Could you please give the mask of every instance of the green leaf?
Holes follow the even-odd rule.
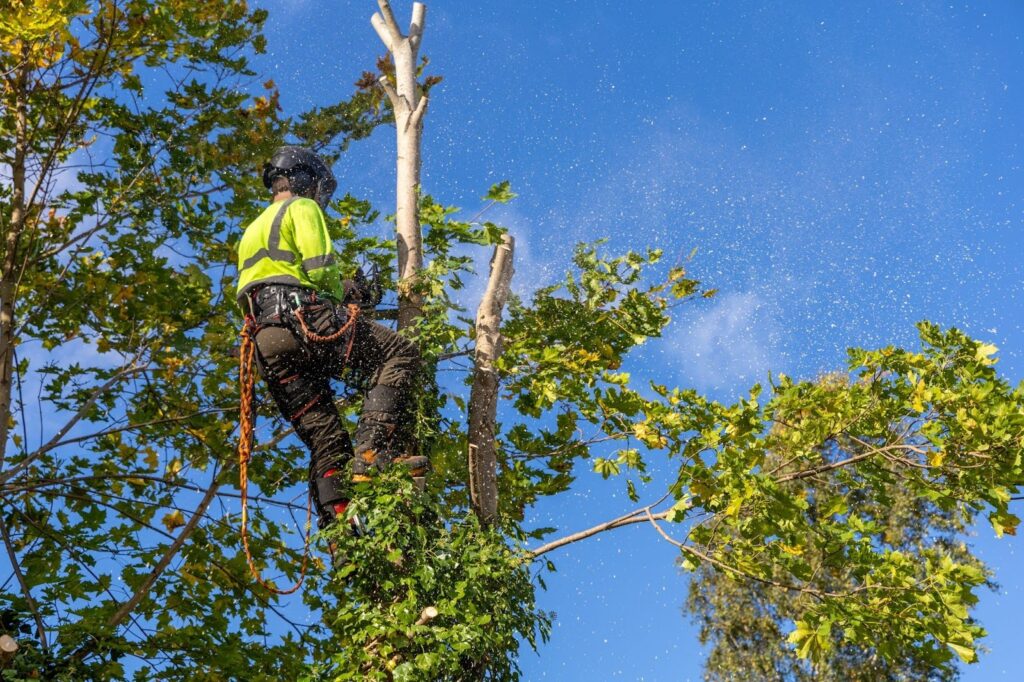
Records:
[[[977,659],[977,653],[972,647],[951,643],[947,643],[947,646],[955,652],[963,663],[974,663]]]
[[[491,186],[488,192],[482,199],[498,203],[507,203],[518,196],[510,190],[510,181],[505,180]]]

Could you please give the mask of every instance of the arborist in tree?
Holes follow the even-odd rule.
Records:
[[[255,339],[256,363],[277,405],[311,453],[309,485],[321,529],[343,514],[351,495],[351,482],[367,482],[372,468],[383,469],[396,462],[407,466],[416,478],[424,477],[428,464],[426,457],[410,455],[412,419],[412,382],[421,361],[417,345],[392,330],[360,314],[360,303],[366,303],[367,288],[342,281],[323,213],[337,184],[331,170],[316,153],[301,147],[280,147],[263,169],[263,183],[273,194],[273,202],[246,228],[238,247],[238,300]],[[335,405],[330,381],[348,367],[365,378],[363,406],[355,432],[354,447]]]

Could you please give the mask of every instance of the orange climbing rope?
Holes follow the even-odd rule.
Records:
[[[313,342],[320,343],[329,343],[338,340],[354,326],[361,310],[357,304],[347,304],[348,318],[344,324],[335,332],[329,335],[321,335],[314,332],[308,328],[304,319],[303,309],[300,307],[294,311],[301,328],[307,339]],[[355,336],[355,334],[351,334],[348,341],[344,358],[344,362],[347,363],[352,347]]]
[[[279,595],[288,595],[298,590],[302,585],[308,566],[312,521],[312,499],[307,497],[307,507],[303,561],[298,581],[287,590],[280,590],[263,580],[252,556],[248,540],[248,516],[247,512],[248,486],[247,468],[253,451],[255,414],[254,403],[255,368],[255,336],[257,329],[255,318],[247,314],[241,332],[240,365],[239,369],[240,387],[240,432],[238,448],[240,479],[241,514],[241,538],[248,566],[254,579],[267,590]],[[311,342],[328,343],[336,341],[353,328],[361,309],[355,304],[348,304],[348,318],[339,330],[329,335],[318,335],[307,328],[301,308],[296,309],[295,313],[303,332]],[[347,343],[343,361],[347,364],[353,347],[355,334],[351,333]]]
[[[240,374],[240,435],[238,447],[238,455],[240,474],[241,520],[241,538],[248,566],[254,579],[267,590],[279,595],[287,595],[296,592],[303,583],[308,565],[310,540],[311,536],[312,501],[308,498],[305,530],[305,541],[302,565],[298,581],[289,589],[281,590],[266,582],[261,576],[252,556],[248,541],[247,522],[247,494],[248,482],[247,469],[252,453],[254,434],[255,333],[257,328],[254,318],[247,316],[241,331]]]

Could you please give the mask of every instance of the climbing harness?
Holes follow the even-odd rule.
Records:
[[[264,580],[255,564],[248,541],[248,516],[247,512],[248,486],[248,464],[251,459],[254,443],[255,405],[254,399],[256,346],[255,338],[260,328],[250,307],[250,314],[246,315],[240,334],[241,342],[239,371],[240,391],[240,432],[238,450],[241,508],[241,539],[249,570],[256,582],[269,591],[279,595],[292,594],[300,588],[304,580],[308,565],[312,523],[312,497],[307,498],[307,506],[303,560],[298,580],[293,586],[285,590],[278,589]],[[339,340],[345,333],[350,332],[342,362],[347,365],[352,349],[355,335],[354,326],[360,310],[358,305],[348,304],[348,320],[337,331],[329,335],[321,335],[311,331],[307,326],[300,305],[293,310],[303,333],[311,343],[329,343]]]

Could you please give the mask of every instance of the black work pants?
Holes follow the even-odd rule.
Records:
[[[346,499],[347,467],[354,454],[369,450],[400,452],[408,448],[412,421],[412,385],[420,363],[419,351],[415,344],[387,327],[362,316],[358,317],[352,331],[333,342],[321,343],[307,339],[292,311],[281,311],[273,320],[257,315],[257,320],[262,326],[255,338],[261,373],[282,415],[291,422],[297,434],[310,451],[310,488],[323,526],[333,518],[333,503]],[[366,379],[364,405],[356,430],[356,442],[354,446],[334,404],[334,393],[330,385],[331,378],[339,376],[346,364]],[[328,301],[302,307],[307,329],[325,337],[338,330],[345,322],[344,312],[338,313]],[[325,479],[336,471],[343,474],[328,483]]]

